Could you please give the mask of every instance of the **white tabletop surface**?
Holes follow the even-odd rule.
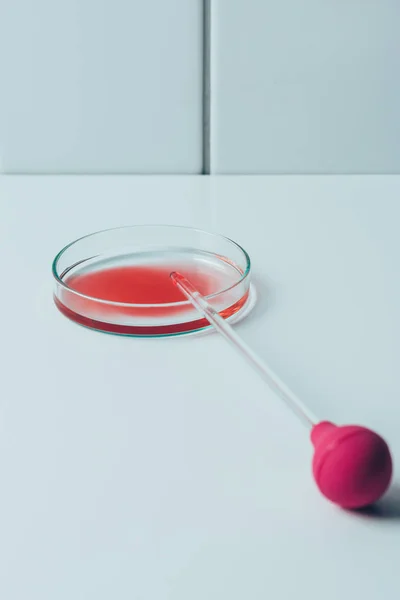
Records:
[[[319,496],[310,473],[312,450],[307,431],[226,344],[216,334],[166,339],[119,338],[86,330],[63,318],[52,305],[51,259],[61,247],[81,235],[107,227],[154,222],[195,226],[220,232],[238,241],[250,252],[259,299],[256,308],[236,329],[319,416],[339,423],[358,422],[378,430],[390,442],[396,465],[400,458],[400,234],[400,177],[78,177],[4,177],[0,179],[1,311],[0,482],[0,598],[7,600],[180,600],[392,599],[400,596],[400,474],[383,503],[371,514],[354,514],[339,510]]]

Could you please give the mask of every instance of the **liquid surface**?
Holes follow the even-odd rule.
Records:
[[[159,304],[181,302],[186,299],[170,279],[171,267],[122,266],[69,277],[67,281],[69,287],[87,296],[115,302],[134,304]],[[210,277],[204,272],[195,271],[186,274],[203,296],[210,294],[216,287]]]

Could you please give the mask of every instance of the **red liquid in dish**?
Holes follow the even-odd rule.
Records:
[[[61,298],[55,298],[55,302],[59,310],[67,317],[82,325],[99,330],[112,333],[139,335],[163,335],[193,331],[210,325],[206,319],[193,317],[189,321],[179,322],[186,311],[192,310],[180,291],[170,279],[170,273],[177,267],[136,266],[119,266],[70,276],[64,279],[69,288],[88,297],[74,295],[64,290],[60,293]],[[195,268],[191,271],[186,264],[178,270],[192,282],[201,293],[206,296],[222,290],[217,272],[206,272]],[[121,324],[115,321],[134,318],[148,320],[176,317],[178,323],[146,325]],[[224,318],[228,318],[240,310],[248,298],[248,292],[242,297],[220,313]],[[142,305],[154,304],[159,306],[152,307],[111,305],[97,302],[96,299],[119,303]],[[168,306],[168,303],[184,302],[184,305]],[[66,305],[63,302],[63,294],[67,299]]]

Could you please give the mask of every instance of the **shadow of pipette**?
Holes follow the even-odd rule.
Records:
[[[359,509],[354,512],[359,516],[368,519],[396,520],[400,521],[400,483],[394,482],[385,496],[380,501],[373,505],[365,508]]]

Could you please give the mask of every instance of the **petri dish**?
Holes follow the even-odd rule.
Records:
[[[196,229],[176,226],[152,225],[138,225],[100,231],[80,238],[64,247],[54,259],[52,269],[55,282],[54,301],[60,312],[76,323],[101,332],[132,336],[165,336],[192,333],[209,328],[209,324],[196,310],[173,283],[169,276],[172,271],[178,271],[191,280],[212,305],[215,310],[227,319],[237,318],[251,303],[251,267],[249,255],[240,245],[223,236]]]

